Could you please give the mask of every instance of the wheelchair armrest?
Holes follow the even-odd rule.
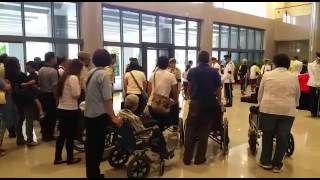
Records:
[[[150,128],[147,128],[144,130],[136,132],[135,135],[140,135],[144,134],[153,130],[153,127],[148,127]]]

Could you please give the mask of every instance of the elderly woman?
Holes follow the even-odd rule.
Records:
[[[290,66],[290,58],[285,54],[279,54],[274,57],[273,61],[275,68],[274,70],[265,74],[264,75],[261,82],[258,95],[258,101],[260,105],[260,109],[261,115],[260,120],[263,133],[262,140],[262,151],[259,164],[262,167],[266,169],[273,169],[273,172],[277,173],[281,171],[283,165],[282,161],[284,157],[288,144],[290,132],[295,118],[296,107],[299,105],[300,92],[300,88],[297,76],[292,73],[288,70]],[[276,146],[274,155],[272,160],[273,138],[276,137]]]

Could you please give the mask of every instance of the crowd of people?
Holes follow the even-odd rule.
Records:
[[[209,133],[215,118],[222,109],[233,105],[233,86],[235,82],[235,66],[229,54],[225,56],[225,66],[216,58],[211,58],[208,52],[202,51],[198,54],[197,66],[192,68],[193,61],[189,61],[183,74],[176,66],[176,59],[163,56],[157,57],[157,65],[148,80],[137,58],[130,58],[123,79],[123,93],[124,101],[120,113],[116,116],[113,106],[114,83],[115,79],[113,66],[117,57],[104,49],[98,49],[91,55],[86,52],[79,52],[77,59],[70,60],[64,57],[58,58],[53,51],[45,54],[43,64],[38,61],[31,61],[26,63],[27,74],[22,71],[18,59],[4,54],[0,56],[0,156],[4,156],[6,152],[2,147],[5,132],[7,128],[10,137],[16,137],[17,146],[26,145],[30,147],[38,145],[33,139],[33,124],[35,119],[40,121],[42,140],[46,142],[56,140],[56,147],[54,161],[55,165],[66,163],[73,164],[80,162],[82,158],[75,158],[73,152],[74,140],[80,141],[84,127],[86,131],[86,176],[98,178],[104,177],[99,168],[104,148],[106,127],[111,126],[122,127],[125,119],[138,131],[147,127],[142,121],[146,119],[152,119],[151,125],[155,130],[152,135],[160,149],[160,155],[167,159],[174,157],[174,150],[168,149],[162,133],[166,128],[178,124],[180,107],[178,98],[181,88],[190,100],[189,112],[186,121],[185,148],[183,159],[183,163],[190,166],[196,149],[194,164],[203,164],[206,160]],[[260,107],[263,136],[262,141],[262,153],[259,163],[263,168],[272,169],[276,172],[280,171],[283,165],[282,161],[295,115],[295,109],[299,104],[301,91],[311,94],[311,102],[310,110],[313,116],[318,116],[319,108],[320,62],[320,53],[317,53],[317,58],[313,63],[300,62],[297,56],[291,62],[287,55],[283,54],[276,55],[272,60],[266,59],[261,69],[255,62],[249,67],[247,60],[243,59],[238,74],[241,86],[241,93],[245,96],[248,80],[251,85],[251,91],[258,93],[257,97]],[[272,140],[275,135],[277,140],[275,154],[272,159]],[[80,112],[79,105],[82,101],[86,102],[84,112]],[[26,141],[23,136],[22,128],[24,120],[26,124]],[[62,151],[65,144],[67,155],[66,161],[62,156]],[[55,138],[56,127],[59,132],[59,137]],[[223,97],[227,103],[222,103]],[[198,144],[193,143],[198,139]]]

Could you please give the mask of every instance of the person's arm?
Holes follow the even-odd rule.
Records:
[[[36,84],[36,81],[34,80],[30,80],[30,81],[23,83],[21,83],[21,86],[25,87],[30,86],[32,86]]]
[[[81,91],[80,82],[78,78],[79,77],[74,76],[73,74],[72,77],[71,75],[69,81],[71,84],[71,94],[73,98],[78,99],[80,97]]]
[[[258,93],[258,104],[260,105],[261,102],[263,97],[264,89],[264,85],[266,76],[263,76],[261,81]]]
[[[52,74],[51,76],[52,90],[55,98],[58,99],[57,95],[57,91],[58,77],[58,72],[55,70]]]
[[[112,82],[108,74],[106,72],[102,78],[101,76],[101,90],[104,102],[104,107],[106,112],[109,116],[110,117],[112,122],[118,127],[121,127],[123,122],[122,121],[120,118],[116,117],[113,108],[113,102],[112,98],[113,92],[112,94],[113,89],[112,86]]]

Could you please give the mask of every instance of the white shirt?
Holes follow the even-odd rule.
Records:
[[[74,75],[69,75],[71,76],[67,77],[66,81],[65,81],[62,95],[59,99],[58,109],[71,110],[77,110],[78,108],[78,97],[79,97],[81,92],[80,83],[78,77]]]
[[[272,66],[268,64],[264,65],[262,65],[261,72],[261,74],[263,74],[272,70]]]
[[[127,87],[127,94],[141,94],[141,92],[137,85],[136,84],[133,77],[132,76],[133,75],[141,88],[143,89],[143,84],[146,80],[145,74],[142,72],[137,70],[133,70],[132,72],[131,70],[132,75],[128,72],[126,73],[124,79],[128,82]]]
[[[257,79],[258,75],[257,77],[257,73],[259,72],[259,67],[257,65],[253,65],[252,67],[251,65],[250,72],[250,79]]]
[[[225,83],[233,83],[235,82],[234,77],[234,73],[235,67],[232,61],[230,61],[226,66],[224,69],[224,72],[222,80]],[[227,73],[230,71],[231,71],[231,74]]]
[[[63,77],[62,76],[64,73],[64,69],[61,65],[60,67],[59,65],[58,70],[59,77]]]
[[[221,67],[219,63],[213,63],[212,68],[216,69],[219,73],[221,77]]]
[[[263,113],[288,116],[295,117],[296,108],[299,104],[300,92],[300,88],[299,84],[298,77],[289,71],[285,68],[277,68],[272,71],[265,73],[261,81],[258,96],[258,102],[260,105],[260,111]]]
[[[172,86],[177,85],[177,81],[175,76],[167,70],[157,69],[156,71],[151,74],[149,81],[150,82],[152,87],[152,91],[149,100],[148,105],[152,105],[151,104],[153,97],[154,94],[159,94],[168,97],[170,96],[170,93],[172,89]],[[154,79],[154,73],[156,73],[155,76],[155,82]]]
[[[320,64],[318,64],[316,60],[314,61],[313,62],[308,64],[308,72],[310,77],[308,81],[307,85],[313,87],[320,87]]]
[[[290,63],[290,71],[296,74],[297,75],[299,75],[303,67],[303,63],[301,61],[297,60],[292,60]]]

